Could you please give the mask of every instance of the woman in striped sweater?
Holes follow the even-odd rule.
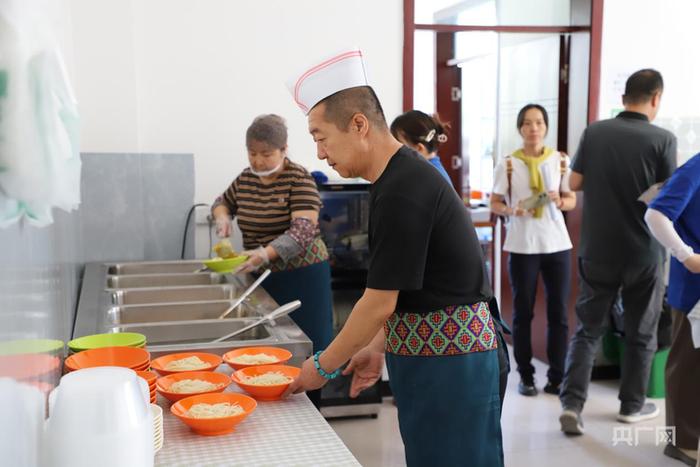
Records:
[[[327,248],[320,236],[318,216],[321,205],[320,197],[314,180],[305,169],[287,158],[287,130],[284,120],[279,116],[270,114],[257,117],[247,130],[246,141],[249,165],[214,203],[212,212],[217,222],[217,234],[221,237],[229,237],[231,230],[231,217],[236,217],[243,236],[244,247],[249,258],[240,271],[253,272],[263,267],[269,267],[273,272],[262,286],[280,304],[299,299],[303,306],[289,315],[313,342],[314,351],[326,348],[332,336],[332,310],[330,286],[330,271]],[[316,405],[321,394],[309,394]]]

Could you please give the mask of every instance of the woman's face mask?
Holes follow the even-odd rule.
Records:
[[[248,154],[250,169],[253,174],[260,177],[265,177],[273,175],[282,168],[286,154],[286,146],[282,148],[274,148],[263,142],[251,141],[248,146]]]

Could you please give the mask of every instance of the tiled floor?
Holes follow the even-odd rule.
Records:
[[[541,392],[536,398],[521,397],[517,392],[518,375],[511,372],[502,418],[505,465],[509,467],[554,467],[603,466],[626,467],[683,467],[681,463],[663,456],[661,445],[656,445],[656,427],[662,428],[665,424],[663,399],[653,400],[661,409],[661,414],[657,419],[635,425],[621,425],[614,419],[618,410],[617,381],[593,382],[589,390],[589,399],[583,413],[586,435],[570,438],[560,432],[558,418],[560,411],[558,398]],[[337,420],[330,422],[334,429],[364,467],[387,466],[404,466],[403,448],[398,428],[396,407],[389,400],[384,402],[378,419]],[[613,446],[613,434],[616,427],[629,427],[638,431],[639,443],[636,447],[621,442]],[[538,362],[536,366],[538,375],[546,375],[546,366]],[[544,382],[544,376],[540,376],[540,387]]]

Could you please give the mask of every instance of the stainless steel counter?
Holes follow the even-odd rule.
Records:
[[[153,358],[169,353],[194,350],[222,354],[235,347],[270,345],[287,348],[294,356],[290,364],[299,365],[312,353],[312,344],[308,337],[286,316],[257,327],[227,341],[210,343],[215,339],[242,327],[276,308],[278,304],[264,291],[264,283],[225,319],[217,319],[254,280],[251,275],[237,275],[194,272],[203,265],[197,261],[169,261],[163,262],[111,263],[91,263],[86,265],[72,338],[103,332],[138,332],[146,335],[148,348]]]

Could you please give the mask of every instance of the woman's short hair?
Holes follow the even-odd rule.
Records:
[[[441,122],[437,114],[432,116],[417,110],[411,110],[397,117],[391,124],[390,129],[394,137],[410,143],[416,147],[419,143],[423,144],[429,153],[437,152],[438,144],[447,141],[447,131],[449,124]]]
[[[545,124],[548,130],[549,126],[548,114],[545,108],[538,104],[531,103],[524,106],[519,112],[517,116],[517,128],[519,132],[524,124],[525,116],[528,110],[535,109],[539,110],[541,113]]]
[[[272,114],[266,114],[256,117],[248,128],[246,134],[246,145],[250,146],[251,142],[254,141],[265,143],[271,147],[277,149],[283,149],[287,144],[287,127],[284,119],[278,115]]]

